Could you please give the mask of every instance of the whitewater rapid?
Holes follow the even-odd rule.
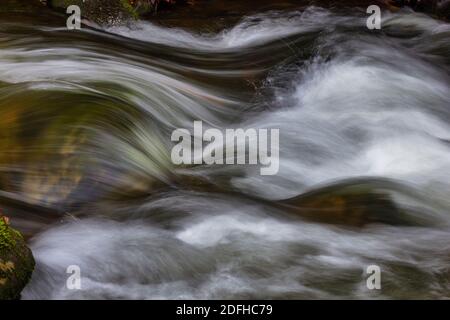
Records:
[[[217,34],[204,34],[142,22],[133,26],[83,31],[71,38],[60,28],[21,25],[18,32],[8,34],[9,24],[0,28],[0,41],[8,44],[0,50],[0,82],[8,84],[0,89],[0,108],[12,113],[13,102],[26,90],[32,97],[20,106],[31,113],[23,119],[50,128],[22,149],[36,160],[2,165],[0,172],[20,172],[24,179],[14,181],[12,190],[0,190],[2,196],[71,213],[33,236],[31,245],[38,266],[22,298],[78,299],[95,298],[143,299],[270,298],[449,298],[450,223],[450,25],[410,11],[384,15],[382,32],[366,30],[364,14],[311,7],[301,12],[271,12],[243,18],[241,22]],[[387,179],[405,187],[401,190],[385,189],[396,206],[435,223],[428,225],[402,226],[375,223],[361,228],[286,218],[282,208],[270,204],[354,178]],[[179,168],[170,163],[170,132],[175,128],[191,128],[196,119],[216,128],[280,128],[280,173],[274,176],[259,176],[259,169],[251,166],[198,166]],[[365,267],[381,265],[384,290],[380,292],[367,291]],[[66,284],[68,265],[79,265],[82,277],[82,290],[68,290]],[[191,187],[198,179],[211,184],[205,189]],[[58,98],[68,102],[60,106]]]

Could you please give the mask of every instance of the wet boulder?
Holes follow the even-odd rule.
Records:
[[[10,227],[8,218],[0,215],[0,300],[8,300],[19,299],[22,290],[26,285],[30,279],[35,265],[35,262],[31,251],[27,246],[23,237],[19,232]]]
[[[417,212],[414,207],[406,208],[400,208],[394,200],[394,195],[401,195],[406,198],[411,191],[396,183],[386,180],[366,179],[368,180],[350,180],[336,183],[322,187],[296,197],[279,202],[284,210],[289,213],[312,221],[331,224],[359,227],[374,223],[391,225],[412,226],[424,226],[433,223],[433,219],[422,215],[419,209]]]

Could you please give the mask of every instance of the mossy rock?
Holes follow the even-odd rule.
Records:
[[[0,216],[0,300],[8,300],[19,299],[22,290],[26,285],[30,279],[35,266],[35,262],[31,251],[27,246],[21,234],[9,226],[7,220]]]

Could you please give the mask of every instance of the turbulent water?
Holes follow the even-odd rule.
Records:
[[[132,26],[71,32],[52,23],[0,20],[0,202],[20,230],[28,234],[37,264],[32,280],[21,296],[26,299],[75,299],[98,298],[141,299],[177,298],[450,298],[450,25],[427,16],[405,11],[383,15],[381,31],[366,29],[366,14],[358,10],[332,11],[314,6],[304,10],[285,12],[271,11],[243,18],[239,23],[215,34],[159,26],[145,21]],[[194,119],[216,128],[280,128],[280,170],[276,176],[262,176],[256,166],[229,165],[177,167],[170,161],[171,133],[175,128],[192,128]],[[329,197],[338,208],[347,195],[335,196],[335,192],[351,188],[375,195],[375,199],[366,196],[357,209],[365,213],[368,208],[388,217],[364,224],[318,218],[328,200],[302,202],[303,197]],[[382,270],[382,290],[367,290],[366,267],[377,264]],[[82,290],[70,290],[66,288],[67,266],[80,266]],[[293,216],[284,203],[300,203]]]

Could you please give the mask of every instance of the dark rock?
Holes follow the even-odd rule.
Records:
[[[48,0],[47,4],[53,8],[63,10],[65,11],[70,5],[75,5],[80,6],[82,17],[100,25],[116,25],[121,24],[130,19],[136,18],[137,14],[127,0],[52,0]]]
[[[130,20],[136,19],[141,15],[154,12],[162,5],[169,5],[186,1],[178,0],[83,0],[46,0],[47,5],[53,8],[65,11],[70,5],[77,5],[80,7],[83,18],[100,25],[118,25],[123,24]]]
[[[391,0],[390,2],[395,6],[400,7],[407,6],[418,12],[422,12],[439,16],[439,17],[450,18],[450,0]]]
[[[333,224],[360,227],[373,223],[378,223],[391,225],[414,226],[421,226],[430,224],[432,219],[422,216],[411,208],[407,210],[404,208],[399,208],[392,199],[392,194],[401,194],[407,196],[407,191],[403,189],[404,187],[390,181],[366,179],[368,180],[353,181],[351,180],[330,185],[307,193],[300,196],[279,202],[286,211],[290,213],[312,221]]]

